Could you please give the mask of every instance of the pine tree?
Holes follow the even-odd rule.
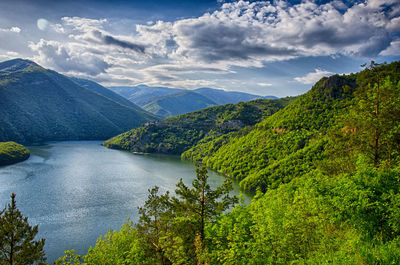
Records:
[[[22,216],[21,212],[16,208],[15,195],[13,192],[11,198],[11,204],[8,204],[8,207],[0,211],[0,264],[44,264],[46,257],[43,249],[45,242],[45,238],[37,241],[33,240],[38,232],[38,226],[31,227],[28,222],[28,218]]]
[[[205,264],[207,259],[205,254],[207,245],[206,230],[207,223],[213,222],[226,210],[239,200],[235,197],[228,195],[232,188],[232,184],[230,180],[226,180],[223,185],[213,190],[208,183],[207,168],[198,166],[196,170],[197,175],[192,184],[193,188],[190,188],[183,183],[182,178],[178,183],[175,192],[176,196],[171,196],[167,193],[163,195],[158,195],[158,188],[156,187],[151,190],[148,198],[143,208],[138,209],[141,216],[136,228],[147,240],[154,250],[154,256],[158,258],[160,264]]]

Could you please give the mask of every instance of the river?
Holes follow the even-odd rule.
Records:
[[[179,157],[163,155],[138,155],[123,151],[113,150],[102,147],[100,141],[51,142],[40,146],[30,146],[31,156],[28,160],[14,165],[0,167],[0,209],[4,208],[10,201],[10,196],[12,192],[16,193],[17,206],[21,211],[23,215],[28,217],[31,225],[39,224],[39,232],[37,238],[46,238],[45,249],[48,261],[52,263],[67,249],[74,249],[80,254],[85,254],[90,246],[95,244],[97,238],[111,229],[119,229],[124,222],[129,218],[135,222],[138,218],[137,207],[142,206],[148,195],[148,189],[156,185],[160,187],[160,192],[173,191],[180,178],[189,185],[195,176],[195,167],[191,162],[181,161]],[[223,183],[225,178],[214,172],[210,171],[209,176],[210,185],[215,188]],[[234,184],[233,194],[238,195],[240,192],[237,184]],[[246,202],[251,200],[249,195],[243,194]]]

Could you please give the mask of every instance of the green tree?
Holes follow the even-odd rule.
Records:
[[[207,259],[206,250],[208,241],[206,236],[205,229],[206,225],[215,222],[216,218],[236,202],[237,198],[229,195],[232,185],[230,180],[226,180],[223,185],[213,190],[208,183],[207,168],[198,166],[196,170],[197,175],[192,184],[192,188],[187,186],[180,180],[175,191],[176,196],[171,196],[167,193],[162,195],[158,195],[158,187],[153,188],[143,208],[139,208],[140,220],[136,227],[153,247],[153,252],[161,264],[205,264]]]
[[[37,241],[33,240],[38,232],[38,226],[31,227],[28,222],[28,218],[22,216],[21,212],[16,208],[15,195],[13,192],[11,198],[11,204],[6,208],[0,212],[0,264],[43,264],[45,260],[45,254],[43,248],[45,243],[45,239],[41,239]]]

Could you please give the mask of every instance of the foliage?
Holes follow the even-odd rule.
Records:
[[[366,69],[360,73],[321,79],[308,93],[298,98],[291,104],[255,125],[221,133],[218,128],[212,128],[194,147],[183,153],[182,157],[203,163],[241,181],[242,187],[258,191],[250,205],[238,204],[228,211],[223,199],[213,201],[207,214],[202,215],[202,191],[206,180],[204,169],[198,169],[197,179],[193,184],[193,188],[188,188],[181,182],[177,184],[176,197],[169,194],[157,195],[158,188],[151,190],[148,200],[141,210],[141,219],[135,228],[145,242],[141,245],[151,253],[140,258],[153,258],[156,264],[400,264],[400,187],[399,134],[400,118],[399,99],[400,63],[396,62],[376,69]],[[168,121],[183,119],[193,128],[196,123],[207,125],[207,120],[201,120],[193,114],[172,118]],[[245,111],[246,117],[252,116],[250,111]],[[379,71],[379,89],[376,71]],[[376,116],[377,101],[380,110]],[[376,144],[376,131],[379,136]],[[114,255],[110,253],[103,258]]]
[[[21,212],[16,208],[15,195],[13,192],[11,198],[11,204],[8,204],[8,207],[0,211],[0,264],[44,264],[45,258],[45,254],[43,249],[46,240],[42,239],[37,241],[33,240],[38,232],[38,226],[31,227],[28,222],[28,218],[22,216]]]
[[[0,166],[12,164],[23,161],[29,158],[30,154],[30,151],[25,147],[24,146],[14,142],[0,142]]]
[[[239,130],[245,127],[254,125],[266,117],[271,115],[291,102],[293,98],[286,98],[277,100],[257,100],[249,102],[212,107],[174,117],[168,118],[161,122],[156,122],[148,123],[141,127],[116,136],[108,140],[103,143],[106,147],[127,150],[133,152],[156,153],[180,154],[194,146],[201,141],[209,141],[230,132]]]

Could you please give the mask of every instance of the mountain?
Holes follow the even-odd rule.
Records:
[[[221,90],[219,89],[207,88],[203,87],[205,88],[199,88],[194,90],[195,92],[200,94],[214,101],[219,105],[230,104],[228,103],[235,104],[239,102],[246,102],[252,100],[264,98],[262,99],[278,99],[277,97],[271,96],[262,96],[250,94],[242,92],[234,92]]]
[[[142,108],[147,111],[156,115],[164,117],[169,117],[194,111],[217,105],[214,101],[197,93],[189,91],[183,91],[171,94],[165,96],[157,97],[146,100],[141,100]]]
[[[281,109],[295,99],[293,98],[284,98],[277,100],[257,100],[235,104],[230,104],[206,108],[201,110],[168,118],[160,122],[147,123],[145,125],[122,134],[108,140],[102,144],[110,148],[126,150],[134,152],[175,154],[179,154],[202,142],[206,142],[225,134],[235,132],[243,128],[253,125]]]
[[[127,86],[115,86],[109,87],[109,89],[128,99],[137,105],[142,106],[148,103],[143,103],[142,100],[147,100],[151,98],[155,98],[183,91],[182,89],[178,89],[165,87],[151,87],[144,85],[139,85],[131,87]]]
[[[151,87],[143,85],[132,87],[110,87],[110,89],[150,112],[163,117],[169,117],[201,109],[209,106],[229,104],[235,104],[239,102],[244,102],[256,99],[278,99],[277,97],[271,96],[264,96],[254,95],[242,92],[232,92],[210,88],[200,88],[193,90],[188,90],[163,87]],[[193,100],[194,105],[189,104],[187,100]]]
[[[0,141],[15,141],[23,143],[29,143],[42,141],[59,140],[104,139],[139,126],[148,121],[153,120],[154,116],[141,111],[135,106],[129,107],[116,102],[109,98],[94,92],[79,85],[71,79],[56,72],[45,69],[31,61],[18,59],[0,63],[0,125]]]
[[[124,97],[104,87],[97,83],[90,80],[72,77],[69,78],[81,86],[90,90],[98,94],[108,98],[122,105],[124,105],[143,113],[143,109],[138,106]]]

